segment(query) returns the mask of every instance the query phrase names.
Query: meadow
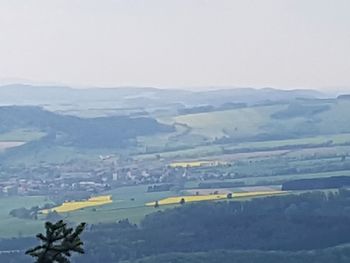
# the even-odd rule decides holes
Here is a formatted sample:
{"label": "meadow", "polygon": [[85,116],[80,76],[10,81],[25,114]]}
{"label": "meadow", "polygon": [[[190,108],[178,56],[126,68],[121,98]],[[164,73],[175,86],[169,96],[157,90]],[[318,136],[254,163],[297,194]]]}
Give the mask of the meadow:
{"label": "meadow", "polygon": [[[187,148],[174,150],[164,151],[158,153],[160,157],[173,162],[186,162],[185,159],[201,159],[210,157],[210,159],[215,159],[230,158],[234,156],[239,157],[243,152],[245,159],[255,155],[256,152],[265,152],[267,155],[274,152],[279,153],[278,151],[282,148],[296,154],[311,151],[323,153],[332,149],[336,151],[340,150],[340,154],[342,148],[347,148],[347,145],[350,144],[350,133],[345,133],[343,134],[337,134],[313,136],[296,139],[274,140],[269,140],[249,142],[243,142],[205,145],[199,146],[188,146]],[[142,153],[133,155],[133,158],[144,161],[154,160],[157,158],[155,153]],[[248,148],[250,152],[246,152]],[[299,148],[295,149],[296,145]]]}
{"label": "meadow", "polygon": [[[123,187],[105,193],[101,200],[92,199],[92,202],[71,202],[71,204],[59,206],[59,215],[69,222],[79,222],[83,221],[91,224],[96,223],[109,223],[128,218],[132,223],[139,223],[145,215],[157,211],[154,207],[146,207],[144,203],[149,202],[170,196],[172,192],[147,193],[147,185],[137,186]],[[9,213],[12,209],[23,208],[30,208],[34,206],[42,206],[47,203],[53,203],[45,197],[29,197],[20,196],[16,197],[0,197],[0,238],[22,236],[32,236],[42,230],[46,215],[40,215],[38,220],[26,219],[20,219],[10,216]],[[106,199],[106,196],[111,196],[113,202]],[[11,227],[6,227],[11,224]]]}
{"label": "meadow", "polygon": [[269,121],[271,114],[282,108],[279,104],[273,106],[259,107],[245,108],[232,110],[218,111],[213,112],[192,114],[176,116],[173,121],[187,125],[192,128],[192,133],[198,134],[213,139],[229,135],[235,138],[240,138],[254,136],[261,132],[261,127]]}
{"label": "meadow", "polygon": [[45,135],[45,133],[38,131],[30,129],[17,129],[9,132],[1,133],[0,136],[0,141],[18,141],[27,142],[40,139],[41,138]]}
{"label": "meadow", "polygon": [[9,132],[1,133],[0,136],[0,152],[12,148],[24,145],[28,142],[40,139],[41,138],[45,135],[45,133],[38,131],[37,131],[30,129],[17,129]]}
{"label": "meadow", "polygon": [[10,216],[9,213],[12,209],[22,208],[20,207],[30,208],[34,206],[42,206],[47,203],[51,203],[50,199],[40,196],[25,196],[27,197],[19,196],[15,197],[0,197],[0,238],[8,237],[31,236],[43,230],[43,221],[39,220],[33,220],[21,219]]}
{"label": "meadow", "polygon": [[8,149],[20,146],[25,144],[25,142],[19,141],[0,141],[0,152],[3,151],[7,150]]}
{"label": "meadow", "polygon": [[[303,179],[316,178],[336,176],[350,176],[349,171],[334,171],[330,172],[311,173],[297,174],[284,175],[264,176],[256,176],[241,178],[233,179],[217,180],[213,179],[211,180],[207,180],[206,183],[214,182],[230,182],[239,183],[243,182],[247,186],[277,186],[284,182],[288,180]],[[198,187],[201,181],[192,181],[185,184],[186,189],[194,189]],[[236,188],[229,188],[235,190],[243,187],[238,187]]]}

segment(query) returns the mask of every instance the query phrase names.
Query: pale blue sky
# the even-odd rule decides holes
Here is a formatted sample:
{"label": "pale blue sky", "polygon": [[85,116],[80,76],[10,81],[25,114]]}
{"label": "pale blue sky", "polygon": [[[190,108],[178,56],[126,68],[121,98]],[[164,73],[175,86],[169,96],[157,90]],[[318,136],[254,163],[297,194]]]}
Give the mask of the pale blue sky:
{"label": "pale blue sky", "polygon": [[0,0],[0,79],[19,78],[42,82],[53,82],[84,86],[116,86],[127,85],[169,87],[208,86],[245,86],[287,88],[309,87],[313,88],[334,87],[350,87],[350,0],[344,0]]}

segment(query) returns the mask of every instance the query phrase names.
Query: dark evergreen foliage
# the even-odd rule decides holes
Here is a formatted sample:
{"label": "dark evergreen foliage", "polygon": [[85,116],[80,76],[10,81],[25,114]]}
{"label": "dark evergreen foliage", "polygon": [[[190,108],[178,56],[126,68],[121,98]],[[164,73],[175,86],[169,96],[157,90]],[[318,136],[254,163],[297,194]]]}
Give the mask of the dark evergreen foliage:
{"label": "dark evergreen foliage", "polygon": [[83,244],[80,237],[85,227],[85,223],[79,224],[73,231],[73,228],[68,228],[66,223],[61,220],[56,223],[46,222],[45,227],[46,231],[45,235],[41,233],[36,236],[41,241],[41,245],[35,247],[35,248],[27,250],[25,253],[35,258],[36,258],[36,263],[70,263],[71,252],[76,252],[82,254],[84,253]]}

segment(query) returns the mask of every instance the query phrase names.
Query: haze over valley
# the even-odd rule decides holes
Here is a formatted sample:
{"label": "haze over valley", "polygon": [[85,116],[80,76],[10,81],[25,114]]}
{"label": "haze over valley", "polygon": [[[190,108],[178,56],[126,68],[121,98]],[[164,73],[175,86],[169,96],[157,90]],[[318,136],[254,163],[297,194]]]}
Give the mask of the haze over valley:
{"label": "haze over valley", "polygon": [[273,263],[350,263],[350,33],[350,0],[116,0],[1,0],[0,9],[0,262],[15,263]]}

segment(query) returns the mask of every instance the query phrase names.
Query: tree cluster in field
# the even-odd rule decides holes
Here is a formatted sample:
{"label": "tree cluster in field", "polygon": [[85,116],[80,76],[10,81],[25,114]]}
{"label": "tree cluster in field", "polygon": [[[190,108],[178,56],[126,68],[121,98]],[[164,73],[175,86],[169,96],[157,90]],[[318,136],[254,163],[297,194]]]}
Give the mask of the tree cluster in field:
{"label": "tree cluster in field", "polygon": [[38,206],[36,206],[28,209],[23,207],[22,208],[12,209],[9,213],[9,215],[22,219],[32,219],[36,220],[38,217],[38,213],[40,209]]}
{"label": "tree cluster in field", "polygon": [[[9,215],[22,219],[28,219],[37,220],[41,210],[46,209],[48,209],[54,207],[54,205],[48,203],[41,207],[37,206],[35,206],[30,208],[26,208],[22,207],[23,208],[12,209],[9,213]],[[57,213],[55,213],[49,212],[47,215],[47,220],[51,220],[56,221],[58,220],[58,216]]]}

